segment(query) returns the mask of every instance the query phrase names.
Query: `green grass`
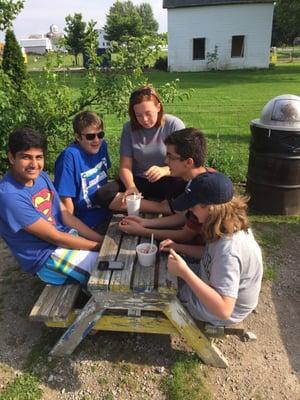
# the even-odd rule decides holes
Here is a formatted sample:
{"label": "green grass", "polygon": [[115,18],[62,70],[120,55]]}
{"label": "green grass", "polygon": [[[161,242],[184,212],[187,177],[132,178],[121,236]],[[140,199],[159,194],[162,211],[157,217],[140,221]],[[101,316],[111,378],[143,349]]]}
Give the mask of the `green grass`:
{"label": "green grass", "polygon": [[[182,119],[186,125],[202,129],[208,137],[209,147],[208,164],[227,174],[236,182],[245,182],[247,173],[250,133],[249,125],[251,120],[258,118],[264,105],[271,99],[276,96],[287,93],[300,94],[300,63],[291,63],[278,65],[268,70],[243,70],[184,73],[150,72],[146,74],[150,82],[159,89],[160,85],[172,80],[179,78],[180,93],[193,88],[191,97],[182,101],[177,100],[172,104],[165,104],[165,111],[175,115]],[[106,135],[109,145],[109,149],[113,164],[113,173],[117,173],[119,154],[119,139],[122,126],[126,119],[119,120],[114,115],[104,115],[104,120]],[[78,90],[85,85],[85,73],[61,73],[61,81],[73,89],[74,96],[78,95]],[[38,79],[39,73],[32,73],[33,79]]]}
{"label": "green grass", "polygon": [[16,377],[12,382],[8,384],[4,391],[0,395],[0,400],[38,400],[42,398],[42,391],[39,387],[39,383],[37,379],[33,376],[28,374],[24,374]]}
{"label": "green grass", "polygon": [[[46,55],[42,55],[28,54],[27,57],[27,69],[30,70],[37,68],[42,68],[46,66],[47,57]],[[75,58],[73,55],[69,54],[60,53],[61,58],[62,56],[63,67],[67,68],[71,67],[75,67]],[[82,67],[83,65],[83,60],[82,55],[78,55],[78,63],[77,67]],[[52,53],[54,58],[56,53]]]}
{"label": "green grass", "polygon": [[163,383],[164,390],[166,390],[167,398],[171,400],[212,400],[213,397],[203,380],[201,376],[201,364],[196,357],[185,356],[175,362],[171,368],[170,375],[166,377]]}

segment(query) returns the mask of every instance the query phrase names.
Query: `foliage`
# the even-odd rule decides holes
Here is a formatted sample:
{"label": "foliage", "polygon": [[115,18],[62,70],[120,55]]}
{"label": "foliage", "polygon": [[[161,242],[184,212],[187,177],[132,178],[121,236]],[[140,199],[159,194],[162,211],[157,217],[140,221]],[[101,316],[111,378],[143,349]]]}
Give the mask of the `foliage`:
{"label": "foliage", "polygon": [[3,57],[2,66],[3,70],[10,78],[15,85],[20,88],[23,82],[27,77],[27,73],[21,49],[17,41],[14,32],[9,29],[6,32],[4,49],[3,52]]}
{"label": "foliage", "polygon": [[272,38],[272,45],[279,46],[283,44],[292,44],[295,37],[300,36],[300,28],[299,24],[300,16],[300,4],[299,0],[279,0],[275,2],[273,23]]}
{"label": "foliage", "polygon": [[75,13],[74,16],[69,15],[65,18],[66,24],[65,30],[66,34],[64,38],[64,44],[68,50],[72,52],[75,57],[75,62],[78,66],[78,55],[84,51],[86,23],[82,19],[82,13]]}
{"label": "foliage", "polygon": [[60,81],[59,76],[51,71],[53,61],[49,55],[47,66],[41,75],[37,83],[32,80],[24,81],[20,89],[16,87],[12,81],[0,70],[0,121],[2,134],[0,138],[0,152],[1,172],[6,171],[6,146],[8,135],[15,129],[22,126],[29,126],[38,130],[46,135],[48,139],[50,156],[47,160],[51,170],[53,163],[58,152],[63,148],[67,141],[66,132],[70,132],[70,117],[74,109],[74,101],[71,95],[71,90]]}
{"label": "foliage", "polygon": [[25,0],[16,0],[18,1],[10,0],[0,0],[0,30],[3,31],[11,27],[12,21],[16,18],[17,14],[21,11],[24,6],[24,4]]}
{"label": "foliage", "polygon": [[168,69],[168,60],[167,56],[162,57],[161,55],[155,62],[154,64],[154,68],[160,71],[167,71]]}
{"label": "foliage", "polygon": [[192,400],[212,400],[213,397],[201,378],[201,364],[195,356],[192,357],[184,356],[174,363],[171,369],[171,373],[164,381],[164,386],[169,398],[173,400],[183,400],[187,399]]}
{"label": "foliage", "polygon": [[[72,90],[66,85],[67,75],[56,73],[53,68],[62,66],[63,56],[59,53],[48,54],[46,66],[37,80],[30,79],[24,82],[20,90],[17,90],[15,86],[1,70],[0,83],[0,120],[2,132],[0,139],[0,155],[1,161],[6,160],[6,146],[8,135],[15,129],[21,126],[31,126],[47,136],[50,156],[47,157],[47,168],[52,172],[55,159],[64,146],[70,142],[73,135],[71,131],[71,120],[76,113],[87,108],[102,114],[113,114],[123,118],[127,113],[129,96],[135,87],[149,83],[143,72],[144,67],[154,62],[160,49],[160,40],[156,40],[155,46],[150,46],[153,41],[150,37],[133,38],[128,41],[126,46],[113,42],[108,54],[111,59],[111,67],[107,72],[102,72],[99,67],[104,57],[97,57],[95,50],[95,37],[93,33],[93,24],[92,22],[85,42],[88,47],[89,57],[89,67],[86,74],[81,74],[84,83],[80,88],[76,96],[72,96]],[[162,85],[160,92],[163,101],[172,102],[179,93],[177,88],[179,80]],[[7,169],[4,161],[1,165],[1,173]]]}
{"label": "foliage", "polygon": [[206,56],[207,62],[207,66],[208,70],[217,70],[218,68],[218,63],[219,59],[218,52],[218,47],[219,46],[215,45],[214,50],[213,52],[207,52]]}
{"label": "foliage", "polygon": [[158,29],[158,23],[155,19],[153,13],[151,5],[148,3],[141,3],[138,7],[137,5],[137,10],[140,16],[141,17],[145,35],[149,35],[157,33]]}
{"label": "foliage", "polygon": [[39,387],[39,383],[37,379],[33,376],[28,374],[24,374],[16,377],[13,382],[10,383],[6,388],[0,395],[0,400],[38,400],[42,398],[42,391]]}
{"label": "foliage", "polygon": [[110,8],[106,18],[106,24],[104,28],[106,34],[105,36],[108,41],[126,42],[131,37],[140,37],[151,34],[156,33],[158,28],[158,24],[154,18],[151,5],[143,2],[140,6],[136,6],[130,1],[124,1],[124,2],[117,0]]}

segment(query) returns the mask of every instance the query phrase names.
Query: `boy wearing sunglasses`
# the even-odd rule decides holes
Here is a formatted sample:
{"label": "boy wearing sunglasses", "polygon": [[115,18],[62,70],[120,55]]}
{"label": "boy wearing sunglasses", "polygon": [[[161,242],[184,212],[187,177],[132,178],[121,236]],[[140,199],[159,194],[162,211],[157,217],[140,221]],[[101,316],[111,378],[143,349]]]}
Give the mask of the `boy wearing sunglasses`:
{"label": "boy wearing sunglasses", "polygon": [[94,197],[96,190],[107,184],[108,178],[108,170],[111,166],[107,148],[107,144],[104,139],[103,123],[96,113],[88,111],[84,111],[77,114],[73,121],[73,128],[75,136],[75,142],[68,146],[58,157],[55,163],[55,177],[54,184],[62,202],[68,210],[90,227],[102,233],[106,223],[110,216],[110,211],[106,208],[101,207],[94,205]]}

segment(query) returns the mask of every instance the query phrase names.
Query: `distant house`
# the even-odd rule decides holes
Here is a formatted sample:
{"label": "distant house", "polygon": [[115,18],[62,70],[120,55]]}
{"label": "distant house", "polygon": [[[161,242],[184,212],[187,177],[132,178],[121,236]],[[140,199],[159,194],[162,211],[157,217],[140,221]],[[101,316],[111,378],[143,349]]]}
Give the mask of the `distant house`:
{"label": "distant house", "polygon": [[23,39],[20,40],[20,46],[24,48],[27,55],[31,53],[34,54],[43,54],[47,52],[52,50],[52,45],[50,39],[46,37],[43,37],[43,35],[35,35],[41,37],[34,37]]}
{"label": "distant house", "polygon": [[183,0],[163,0],[163,6],[168,12],[168,63],[170,71],[200,71],[212,68],[223,69],[268,68],[270,50],[274,1],[270,0]]}
{"label": "distant house", "polygon": [[[96,29],[96,31],[98,35],[97,42],[98,42],[97,49],[96,51],[98,56],[102,56],[105,52],[108,47],[109,49],[110,43],[109,41],[105,39],[105,33],[104,29]],[[85,51],[83,54],[83,64],[86,69],[88,66],[89,61],[89,57],[87,53]],[[109,65],[109,61],[110,60],[106,59],[102,61],[102,67],[108,67]]]}

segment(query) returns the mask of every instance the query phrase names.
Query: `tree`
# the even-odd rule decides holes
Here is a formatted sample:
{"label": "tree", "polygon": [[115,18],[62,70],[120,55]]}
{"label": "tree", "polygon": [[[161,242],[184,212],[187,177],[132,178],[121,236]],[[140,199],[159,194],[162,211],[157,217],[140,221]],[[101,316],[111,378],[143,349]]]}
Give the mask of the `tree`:
{"label": "tree", "polygon": [[73,17],[69,15],[65,18],[66,24],[65,30],[66,34],[64,39],[64,43],[67,49],[73,53],[75,57],[75,62],[78,66],[78,55],[84,51],[86,23],[82,19],[82,13],[75,13]]}
{"label": "tree", "polygon": [[157,33],[158,29],[158,23],[155,19],[153,13],[151,5],[148,3],[143,3],[139,5],[141,6],[137,6],[137,10],[142,20],[144,30],[144,34],[150,35],[153,34]]}
{"label": "tree", "polygon": [[299,0],[278,0],[275,5],[274,12],[273,26],[272,35],[272,45],[292,44],[295,37],[300,36],[300,27],[299,23],[300,19],[300,4]]}
{"label": "tree", "polygon": [[106,19],[106,24],[104,28],[106,33],[105,38],[110,41],[115,41],[119,42],[126,41],[128,37],[139,37],[143,36],[144,32],[143,26],[143,22],[138,10],[131,1],[126,1],[124,2],[117,0],[110,9]]}
{"label": "tree", "polygon": [[25,0],[16,0],[18,1],[10,0],[0,0],[0,30],[3,31],[10,27],[13,21],[21,10],[23,8]]}
{"label": "tree", "polygon": [[27,73],[21,49],[17,41],[14,33],[11,29],[7,29],[5,39],[5,43],[3,51],[3,57],[2,66],[3,70],[18,87],[21,87],[22,83],[27,77]]}

